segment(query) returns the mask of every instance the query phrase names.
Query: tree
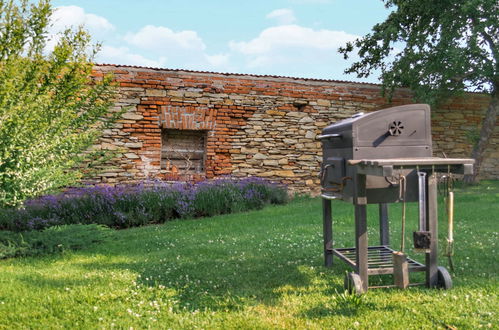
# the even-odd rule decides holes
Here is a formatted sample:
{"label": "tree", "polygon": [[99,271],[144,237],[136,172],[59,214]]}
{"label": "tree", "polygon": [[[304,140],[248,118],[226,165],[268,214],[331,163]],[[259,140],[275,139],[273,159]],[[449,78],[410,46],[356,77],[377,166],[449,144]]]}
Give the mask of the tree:
{"label": "tree", "polygon": [[496,0],[384,0],[386,8],[394,8],[386,20],[374,26],[371,32],[339,49],[346,59],[356,50],[360,58],[347,69],[345,73],[355,73],[360,77],[366,77],[378,70],[380,71],[384,94],[391,96],[395,87],[409,87],[414,93],[415,99],[434,105],[450,97],[468,91],[484,92],[490,94],[490,102],[484,116],[479,138],[473,147],[471,157],[475,159],[475,171],[470,181],[476,181],[483,159],[485,151],[495,127],[499,110],[499,51],[498,47],[499,31],[499,4]]}
{"label": "tree", "polygon": [[91,45],[90,36],[81,28],[69,29],[59,34],[56,46],[49,50],[50,37],[48,33],[52,11],[50,0],[41,0],[35,5],[26,0],[0,1],[0,206],[16,206],[27,198],[35,196],[49,190],[75,182],[81,175],[76,165],[91,154],[83,152],[94,142],[102,127],[112,120],[108,111],[112,102],[114,90],[110,76],[99,79],[91,79],[93,65],[92,61],[98,49],[98,45]]}

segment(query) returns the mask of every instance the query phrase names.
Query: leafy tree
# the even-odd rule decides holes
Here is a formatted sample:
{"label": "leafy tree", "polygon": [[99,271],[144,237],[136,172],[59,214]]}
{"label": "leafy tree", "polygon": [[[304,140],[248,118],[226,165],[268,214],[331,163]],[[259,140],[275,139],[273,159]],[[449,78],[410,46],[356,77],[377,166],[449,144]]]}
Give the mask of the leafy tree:
{"label": "leafy tree", "polygon": [[59,34],[57,44],[49,51],[51,40],[48,32],[52,10],[49,0],[40,0],[36,5],[26,0],[0,1],[0,206],[16,206],[25,199],[41,193],[73,182],[80,177],[80,171],[76,170],[76,165],[90,154],[85,152],[95,139],[98,133],[106,123],[112,121],[108,112],[114,92],[110,76],[99,79],[91,79],[92,62],[99,45],[92,45],[90,37],[81,27],[73,30],[69,29]]}
{"label": "leafy tree", "polygon": [[465,91],[476,91],[490,94],[490,103],[483,119],[480,136],[473,148],[471,157],[476,160],[474,176],[470,180],[475,181],[479,173],[485,151],[494,130],[499,109],[499,51],[498,47],[499,31],[499,5],[497,0],[383,0],[386,7],[394,9],[385,21],[374,26],[370,33],[339,49],[346,59],[355,49],[361,58],[347,69],[345,73],[355,73],[360,77],[366,77],[375,71],[380,70],[384,92],[391,96],[395,87],[408,87],[412,89],[416,100],[433,104]]}

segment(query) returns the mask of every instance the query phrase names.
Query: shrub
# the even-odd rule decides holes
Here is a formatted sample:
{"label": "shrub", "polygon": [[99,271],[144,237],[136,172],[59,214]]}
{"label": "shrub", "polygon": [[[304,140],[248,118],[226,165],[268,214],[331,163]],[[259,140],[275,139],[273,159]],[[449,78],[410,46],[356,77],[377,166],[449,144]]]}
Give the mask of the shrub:
{"label": "shrub", "polygon": [[243,189],[238,189],[235,183],[228,180],[219,180],[214,182],[206,182],[198,185],[193,202],[193,207],[196,211],[198,216],[210,216],[247,210],[244,204],[243,195]]}
{"label": "shrub", "polygon": [[100,46],[92,44],[90,35],[81,27],[64,29],[54,37],[51,32],[54,10],[49,0],[27,1],[0,1],[0,185],[0,206],[18,207],[26,199],[78,181],[82,176],[83,167],[77,166],[83,161],[93,164],[100,163],[109,157],[100,151],[87,150],[110,124],[125,111],[110,112],[117,91],[111,75],[97,78],[92,74],[94,67],[93,61]]}
{"label": "shrub", "polygon": [[285,187],[257,178],[232,179],[228,178],[216,179],[195,184],[185,183],[168,184],[160,182],[148,182],[136,185],[102,186],[91,186],[67,189],[64,193],[56,195],[49,195],[27,201],[21,209],[0,209],[0,230],[7,230],[17,232],[33,230],[40,230],[54,226],[74,224],[99,224],[115,228],[126,228],[148,224],[163,223],[174,218],[187,218],[217,215],[262,208],[266,204],[281,204],[287,202],[288,195]]}
{"label": "shrub", "polygon": [[73,250],[78,250],[105,239],[109,233],[109,228],[99,225],[91,224],[93,225],[71,225],[55,226],[39,231],[18,232],[0,231],[0,259],[21,256],[28,256],[48,254]]}

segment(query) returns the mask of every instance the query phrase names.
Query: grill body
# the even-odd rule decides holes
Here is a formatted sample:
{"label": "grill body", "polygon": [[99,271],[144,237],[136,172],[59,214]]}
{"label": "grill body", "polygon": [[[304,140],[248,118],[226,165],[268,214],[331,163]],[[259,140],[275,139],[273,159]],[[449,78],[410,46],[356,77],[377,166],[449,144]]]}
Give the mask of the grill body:
{"label": "grill body", "polygon": [[[349,160],[431,157],[432,153],[430,107],[425,104],[415,104],[394,107],[366,114],[360,114],[328,126],[322,132],[321,139],[322,143],[323,161],[321,171],[321,182],[323,194],[336,198],[351,202],[354,194],[353,179],[356,174],[356,167],[347,165]],[[386,178],[377,176],[367,176],[367,203],[387,203],[396,202],[399,198],[399,189],[395,179]],[[407,178],[407,187],[415,187],[417,182],[416,170],[408,170],[403,173]],[[407,189],[406,201],[417,201],[417,192],[413,189]]]}
{"label": "grill body", "polygon": [[[367,278],[371,275],[393,274],[395,284],[374,287],[393,287],[406,288],[409,283],[409,272],[426,272],[425,283],[414,283],[410,285],[423,285],[448,289],[452,286],[449,273],[442,267],[438,267],[438,211],[437,186],[440,176],[450,193],[453,174],[473,174],[473,159],[444,158],[432,157],[430,106],[422,104],[416,104],[390,108],[367,114],[360,114],[326,127],[318,138],[322,141],[323,161],[321,172],[323,215],[324,257],[326,267],[332,266],[333,254],[355,269],[345,277],[345,289],[353,289],[358,293],[366,292],[370,286]],[[402,230],[400,251],[389,247],[389,237],[388,204],[401,201],[405,210],[405,203],[418,201],[418,228],[413,233],[415,250],[425,254],[425,265],[404,255],[405,229]],[[355,248],[335,248],[333,243],[332,206],[331,199],[340,199],[353,203],[355,211]],[[367,205],[375,203],[379,204],[379,245],[368,246],[367,213]],[[405,228],[405,211],[400,220],[401,228]]]}

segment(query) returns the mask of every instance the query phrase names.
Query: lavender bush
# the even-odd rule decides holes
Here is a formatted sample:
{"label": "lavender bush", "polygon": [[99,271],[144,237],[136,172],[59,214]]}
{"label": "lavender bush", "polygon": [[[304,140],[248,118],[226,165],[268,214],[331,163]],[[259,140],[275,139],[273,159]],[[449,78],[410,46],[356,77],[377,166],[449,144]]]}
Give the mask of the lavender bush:
{"label": "lavender bush", "polygon": [[0,210],[0,230],[19,231],[39,230],[58,225],[81,224],[98,224],[116,228],[126,228],[148,224],[163,223],[171,219],[209,216],[258,209],[268,204],[282,204],[286,202],[288,197],[286,188],[263,179],[257,178],[248,178],[240,179],[224,178],[195,184],[185,183],[167,184],[160,182],[147,182],[136,185],[104,186],[89,186],[69,189],[63,193],[56,195],[49,195],[25,202],[21,209],[6,209]]}

